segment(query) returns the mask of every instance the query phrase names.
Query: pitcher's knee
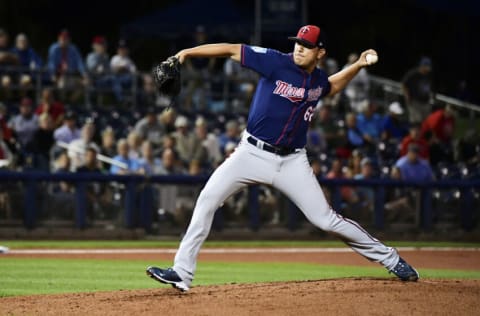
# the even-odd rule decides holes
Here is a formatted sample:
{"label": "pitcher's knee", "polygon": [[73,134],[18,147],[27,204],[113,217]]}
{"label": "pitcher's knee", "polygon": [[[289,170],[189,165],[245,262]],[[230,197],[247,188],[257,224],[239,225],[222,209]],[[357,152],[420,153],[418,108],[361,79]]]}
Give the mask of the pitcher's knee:
{"label": "pitcher's knee", "polygon": [[329,209],[324,212],[321,212],[315,213],[315,217],[308,217],[309,221],[314,225],[320,229],[326,232],[335,232],[335,229],[337,222],[341,220],[341,216],[337,215],[332,209]]}
{"label": "pitcher's knee", "polygon": [[210,209],[211,208],[215,211],[220,205],[223,201],[222,202],[222,197],[218,193],[211,190],[204,190],[206,189],[202,190],[197,200],[196,204]]}
{"label": "pitcher's knee", "polygon": [[317,227],[323,231],[327,232],[331,232],[333,229],[331,225],[331,224],[324,220],[316,220],[311,222]]}

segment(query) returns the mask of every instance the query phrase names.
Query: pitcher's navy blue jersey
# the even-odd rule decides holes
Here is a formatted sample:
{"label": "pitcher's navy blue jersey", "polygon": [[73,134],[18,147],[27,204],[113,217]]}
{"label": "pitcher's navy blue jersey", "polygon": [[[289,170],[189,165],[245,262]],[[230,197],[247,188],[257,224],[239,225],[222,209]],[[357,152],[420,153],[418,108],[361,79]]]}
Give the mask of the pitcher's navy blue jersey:
{"label": "pitcher's navy blue jersey", "polygon": [[292,54],[285,54],[275,50],[254,46],[242,45],[241,62],[242,66],[252,69],[261,75],[251,106],[247,126],[247,131],[254,136],[272,145],[293,148],[303,148],[306,143],[306,133],[318,101],[330,92],[330,84],[326,73],[317,68],[310,74],[294,63]]}

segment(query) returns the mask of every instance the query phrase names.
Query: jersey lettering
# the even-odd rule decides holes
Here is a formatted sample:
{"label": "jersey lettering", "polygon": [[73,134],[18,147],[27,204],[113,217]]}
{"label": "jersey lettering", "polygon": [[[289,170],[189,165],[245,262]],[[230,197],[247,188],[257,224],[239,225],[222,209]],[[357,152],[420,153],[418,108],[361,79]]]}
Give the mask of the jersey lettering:
{"label": "jersey lettering", "polygon": [[305,112],[304,116],[304,120],[308,122],[311,122],[312,118],[313,117],[315,108],[312,106],[310,106],[310,108],[309,106]]}
{"label": "jersey lettering", "polygon": [[[277,79],[276,83],[276,87],[273,92],[274,94],[279,95],[290,100],[292,102],[296,102],[300,101],[304,98],[305,94],[305,89],[303,88],[295,87],[288,83]],[[309,89],[307,95],[307,102],[316,102],[321,96],[323,91],[322,87],[318,87],[314,89]]]}
{"label": "jersey lettering", "polygon": [[323,89],[320,86],[314,89],[309,89],[308,92],[308,96],[307,101],[309,102],[316,101],[321,97]]}
{"label": "jersey lettering", "polygon": [[292,102],[296,102],[300,101],[304,98],[305,90],[306,89],[302,88],[295,87],[290,84],[280,80],[276,80],[276,87],[273,93],[281,96],[288,99]]}

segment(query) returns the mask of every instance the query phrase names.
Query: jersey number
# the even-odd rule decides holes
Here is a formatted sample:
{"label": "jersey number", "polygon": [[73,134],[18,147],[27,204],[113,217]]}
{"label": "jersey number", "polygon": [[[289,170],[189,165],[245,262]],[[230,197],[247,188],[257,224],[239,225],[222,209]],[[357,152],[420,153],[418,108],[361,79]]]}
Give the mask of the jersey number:
{"label": "jersey number", "polygon": [[310,122],[311,121],[314,114],[314,112],[315,108],[312,106],[310,106],[305,112],[304,116],[304,120],[308,122]]}

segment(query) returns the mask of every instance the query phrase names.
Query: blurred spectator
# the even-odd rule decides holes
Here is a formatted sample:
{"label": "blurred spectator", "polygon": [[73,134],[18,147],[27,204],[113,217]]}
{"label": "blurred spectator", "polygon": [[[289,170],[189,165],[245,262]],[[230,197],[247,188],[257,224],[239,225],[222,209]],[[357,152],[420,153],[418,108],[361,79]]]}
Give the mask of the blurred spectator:
{"label": "blurred spectator", "polygon": [[129,158],[128,153],[129,155],[129,147],[128,143],[126,139],[120,139],[117,144],[117,155],[112,159],[126,165],[126,168],[122,168],[117,165],[112,164],[110,170],[110,174],[122,175],[134,173],[138,168],[138,161]]}
{"label": "blurred spectator", "polygon": [[411,124],[409,131],[409,135],[403,138],[400,147],[400,155],[403,156],[407,155],[408,149],[411,144],[416,144],[419,149],[419,156],[423,159],[428,160],[430,155],[429,152],[429,145],[425,139],[421,137],[419,124]]}
{"label": "blurred spectator", "polygon": [[86,149],[90,147],[95,149],[97,153],[100,152],[98,145],[93,142],[93,138],[95,131],[95,126],[93,122],[87,121],[82,128],[81,134],[81,138],[71,141],[68,146],[68,154],[71,160],[71,171],[76,171],[76,169],[85,164],[85,153]]}
{"label": "blurred spectator", "polygon": [[[15,46],[12,50],[13,53],[16,54],[19,60],[19,64],[26,69],[35,70],[41,69],[43,66],[43,62],[39,56],[34,49],[29,46],[29,42],[27,36],[22,33],[17,35],[15,42]],[[22,86],[26,86],[31,84],[33,80],[31,74],[27,71],[23,71],[21,76],[19,82]]]}
{"label": "blurred spectator", "polygon": [[101,142],[102,140],[101,149],[101,154],[102,154],[109,157],[114,157],[116,154],[115,138],[115,134],[114,130],[110,127],[108,127],[102,131],[101,136]]}
{"label": "blurred spectator", "polygon": [[371,143],[376,143],[380,139],[382,128],[382,117],[376,112],[376,108],[375,104],[371,103],[367,103],[367,105],[362,112],[357,115],[357,125],[359,129],[363,135],[364,139],[366,139]]}
{"label": "blurred spectator", "polygon": [[[356,188],[356,192],[361,202],[361,207],[368,211],[372,209],[374,204],[375,192],[373,188],[369,186],[360,186]],[[361,160],[361,172],[354,175],[354,179],[359,180],[366,180],[375,178],[375,175],[373,163],[371,159],[366,157]]]}
{"label": "blurred spectator", "polygon": [[110,68],[114,75],[113,80],[113,90],[116,97],[117,101],[122,102],[124,99],[124,89],[130,89],[132,85],[136,71],[136,67],[134,63],[129,56],[129,50],[124,40],[121,40],[118,45],[117,54],[113,56],[110,62]]}
{"label": "blurred spectator", "polygon": [[85,150],[84,155],[83,162],[84,163],[75,170],[79,173],[101,173],[101,171],[99,167],[100,163],[97,159],[97,153],[98,155],[97,148],[94,146],[88,146]]}
{"label": "blurred spectator", "polygon": [[73,76],[82,75],[84,85],[88,82],[87,74],[81,54],[75,45],[71,41],[70,35],[67,30],[63,30],[58,34],[57,41],[50,46],[48,53],[48,69],[54,81],[59,88],[69,88],[76,87],[78,83],[76,78]]}
{"label": "blurred spectator", "polygon": [[5,141],[3,139],[3,131],[4,130],[0,129],[0,170],[7,168],[11,166],[13,162],[13,155]]}
{"label": "blurred spectator", "polygon": [[158,91],[151,74],[147,73],[142,75],[142,89],[140,92],[140,103],[146,106],[153,106],[162,104],[163,105],[169,105],[170,101],[159,97],[157,91]]}
{"label": "blurred spectator", "polygon": [[162,154],[162,169],[159,174],[168,175],[174,175],[185,174],[185,170],[181,165],[181,164],[178,160],[178,156],[176,152],[174,150],[170,149],[165,149]]}
{"label": "blurred spectator", "polygon": [[[210,87],[206,79],[210,77],[215,64],[215,58],[193,58],[191,59],[186,59],[184,64],[185,68],[185,77],[189,78],[187,87],[184,89],[185,93],[185,100],[183,106],[186,109],[192,109],[193,103],[195,97],[197,109],[201,108],[201,109],[205,108],[206,103],[205,96],[209,94]],[[205,29],[202,25],[196,26],[192,46],[193,47],[207,43],[207,34]]]}
{"label": "blurred spectator", "polygon": [[[176,223],[184,226],[187,222],[188,219],[181,205],[183,201],[178,199],[180,187],[177,185],[166,184],[159,187],[159,210],[160,214],[168,214],[169,217],[173,217]],[[174,150],[170,149],[165,149],[162,154],[162,167],[158,174],[165,175],[176,175],[185,174],[185,170],[181,167],[176,154]]]}
{"label": "blurred spectator", "polygon": [[431,130],[427,130],[424,134],[424,138],[428,145],[430,166],[437,167],[441,163],[452,164],[454,161],[454,154],[453,145],[449,144],[446,144],[442,142],[435,136]]}
{"label": "blurred spectator", "polygon": [[[70,160],[67,153],[65,151],[61,153],[60,154],[54,163],[53,168],[54,173],[69,173],[70,171]],[[53,188],[52,189],[53,193],[57,193],[61,194],[68,193],[72,193],[73,191],[73,187],[70,183],[63,181],[60,182],[56,182],[52,184]]]}
{"label": "blurred spectator", "polygon": [[241,131],[240,131],[238,122],[234,120],[231,120],[226,123],[225,128],[226,129],[224,133],[223,133],[219,136],[219,140],[220,148],[221,152],[225,153],[225,148],[227,143],[231,142],[235,144],[238,144],[240,140],[240,135]]}
{"label": "blurred spectator", "polygon": [[13,132],[8,123],[8,111],[6,106],[1,101],[0,103],[0,128],[2,131],[3,139],[9,147],[14,145],[11,145],[14,140],[13,137]]}
{"label": "blurred spectator", "polygon": [[153,155],[153,148],[151,142],[146,139],[142,144],[141,148],[142,154],[142,158],[138,162],[138,173],[146,175],[152,175],[159,174],[163,172],[163,168],[161,159],[157,158]]}
{"label": "blurred spectator", "polygon": [[[92,41],[92,52],[89,53],[86,59],[86,64],[87,70],[90,76],[96,89],[113,89],[113,78],[110,72],[110,59],[107,52],[107,43],[105,38],[101,36],[95,36]],[[117,101],[121,101],[121,99],[117,99]]]}
{"label": "blurred spectator", "polygon": [[364,147],[365,148],[374,148],[374,144],[372,140],[368,135],[364,135],[360,129],[358,128],[356,115],[353,113],[347,113],[345,118],[346,124],[346,134],[349,147],[352,151],[352,149]]}
{"label": "blurred spectator", "polygon": [[322,105],[319,110],[318,119],[318,127],[322,130],[322,134],[327,146],[327,150],[332,150],[336,148],[343,143],[344,136],[342,135],[342,131],[339,127],[337,121],[332,113],[332,107],[329,105]]}
{"label": "blurred spectator", "polygon": [[70,159],[66,151],[64,151],[60,153],[57,158],[54,162],[53,166],[53,170],[55,173],[62,172],[70,172]]}
{"label": "blurred spectator", "polygon": [[187,118],[183,116],[178,116],[175,122],[176,131],[172,134],[175,139],[176,144],[175,149],[178,154],[178,158],[183,162],[181,163],[187,164],[191,159],[192,155],[192,151],[194,144],[195,139],[193,135],[189,129],[189,123]]}
{"label": "blurred spectator", "polygon": [[175,110],[172,108],[168,108],[161,113],[159,119],[160,123],[164,128],[166,133],[169,134],[175,131],[175,123],[177,114]]}
{"label": "blurred spectator", "polygon": [[409,116],[410,123],[420,123],[431,113],[431,107],[430,100],[433,94],[432,65],[431,59],[427,57],[422,57],[418,66],[408,71],[405,75],[402,81],[402,86]]}
{"label": "blurred spectator", "polygon": [[24,97],[20,102],[20,113],[12,118],[9,123],[9,127],[12,129],[15,134],[15,137],[18,143],[24,148],[32,139],[35,132],[38,128],[38,123],[37,116],[33,113],[32,106],[32,99]]}
{"label": "blurred spectator", "polygon": [[480,146],[479,135],[476,134],[474,129],[468,129],[464,134],[458,141],[456,145],[456,161],[464,162],[469,165],[473,165],[479,162],[478,160],[478,153],[480,153]]}
{"label": "blurred spectator", "polygon": [[388,113],[384,116],[382,124],[382,140],[387,141],[392,141],[396,143],[400,143],[404,137],[408,134],[408,127],[406,123],[402,121],[401,117],[404,112],[399,102],[394,102],[389,105],[388,109]]}
{"label": "blurred spectator", "polygon": [[[358,113],[364,112],[369,103],[369,86],[370,86],[368,74],[365,66],[358,73],[350,82],[345,89],[345,94],[349,101],[350,109],[355,112]],[[355,53],[352,53],[348,56],[347,63],[344,67],[344,69],[350,66],[358,60],[359,56]]]}
{"label": "blurred spectator", "polygon": [[65,114],[63,122],[64,122],[62,126],[58,128],[54,131],[54,138],[56,142],[63,142],[68,144],[72,141],[80,138],[80,131],[76,125],[76,113],[70,111]]}
{"label": "blurred spectator", "polygon": [[434,179],[434,175],[429,163],[425,160],[420,158],[419,153],[420,147],[416,144],[410,144],[408,147],[408,151],[407,155],[402,157],[397,161],[395,165],[400,171],[402,179],[408,181],[428,181]]}
{"label": "blurred spectator", "polygon": [[227,80],[226,86],[233,97],[231,105],[231,110],[235,113],[242,113],[246,110],[255,90],[255,84],[259,78],[256,73],[248,69],[241,66],[241,64],[231,59],[227,59],[224,64],[223,70]]}
{"label": "blurred spectator", "polygon": [[31,142],[27,145],[28,151],[34,154],[34,164],[35,168],[45,171],[50,171],[50,151],[54,144],[53,131],[53,122],[51,117],[48,113],[44,113],[38,116],[39,128],[35,132]]}
{"label": "blurred spectator", "polygon": [[128,147],[129,145],[129,151],[128,155],[130,159],[134,160],[138,160],[139,159],[141,155],[141,151],[142,139],[136,132],[137,131],[131,130],[127,137]]}
{"label": "blurred spectator", "polygon": [[87,57],[86,62],[87,69],[91,76],[96,79],[101,78],[105,75],[109,73],[110,69],[110,60],[106,48],[106,41],[104,37],[100,36],[95,36],[92,41],[92,52],[89,53]]}
{"label": "blurred spectator", "polygon": [[162,152],[166,149],[170,149],[175,150],[176,145],[176,141],[172,134],[166,134],[162,139]]}
{"label": "blurred spectator", "polygon": [[[99,217],[99,212],[103,211],[101,209],[100,202],[102,198],[104,187],[101,183],[90,181],[86,182],[86,190],[87,206],[86,211],[87,217],[91,222],[95,217]],[[99,167],[100,163],[97,159],[97,155],[98,153],[95,147],[90,146],[85,150],[83,159],[84,163],[83,165],[78,167],[76,171],[78,173],[95,173],[100,174],[101,170]]]}
{"label": "blurred spectator", "polygon": [[354,150],[353,150],[351,155],[348,161],[348,167],[352,172],[352,174],[356,175],[361,173],[362,169],[361,163],[364,158],[363,154],[360,150],[356,149]]}
{"label": "blurred spectator", "polygon": [[[352,176],[347,173],[347,172],[343,170],[343,165],[341,160],[337,158],[332,161],[331,170],[327,173],[326,178],[329,179],[346,179]],[[351,205],[356,203],[359,201],[358,196],[356,192],[352,187],[348,186],[340,186],[340,192],[342,200]]]}
{"label": "blurred spectator", "polygon": [[[6,30],[0,28],[0,52],[3,53],[8,52],[9,50],[9,36]],[[3,58],[3,55],[2,56]]]}
{"label": "blurred spectator", "polygon": [[326,141],[323,134],[323,129],[321,125],[317,123],[318,119],[315,115],[311,119],[307,133],[307,140],[306,147],[308,155],[316,156],[317,158],[321,154],[325,152],[327,145]]}
{"label": "blurred spectator", "polygon": [[453,139],[455,127],[455,120],[453,107],[449,105],[442,109],[437,110],[429,115],[423,122],[421,128],[421,133],[423,136],[426,131],[431,131],[435,137],[445,145],[450,145]]}
{"label": "blurred spectator", "polygon": [[138,121],[135,126],[135,130],[142,139],[150,141],[155,150],[161,147],[161,143],[162,137],[165,133],[165,129],[158,119],[156,111],[154,107],[148,107],[145,117]]}
{"label": "blurred spectator", "polygon": [[324,63],[325,63],[323,67],[322,67],[329,76],[334,74],[338,72],[340,70],[339,68],[339,64],[337,60],[331,57],[326,57]]}
{"label": "blurred spectator", "polygon": [[[207,123],[205,119],[200,116],[195,122],[195,138],[194,142],[195,146],[192,157],[199,162],[203,166],[207,165],[210,167],[214,167],[221,162],[222,158],[221,154],[218,140],[216,135],[208,132],[208,127]],[[203,158],[204,154],[207,157]],[[201,146],[197,145],[200,144]]]}
{"label": "blurred spectator", "polygon": [[317,178],[322,176],[323,174],[321,161],[316,158],[315,158],[311,160],[310,165],[311,165],[314,176],[317,177]]}
{"label": "blurred spectator", "polygon": [[44,88],[42,91],[41,102],[36,109],[35,112],[37,115],[41,115],[43,113],[48,113],[52,120],[55,127],[61,126],[62,122],[65,111],[64,104],[54,99],[54,91],[50,88]]}
{"label": "blurred spectator", "polygon": [[204,175],[203,169],[201,164],[197,159],[196,161],[195,159],[190,161],[188,169],[188,174],[191,176],[199,176]]}
{"label": "blurred spectator", "polygon": [[[415,211],[411,200],[417,193],[409,194],[408,188],[400,187],[389,187],[386,192],[386,198],[387,202],[385,205],[385,215],[386,221],[391,223],[395,223],[401,220],[409,219],[413,216]],[[394,166],[390,172],[390,179],[399,181],[402,180],[401,172],[399,168]]]}
{"label": "blurred spectator", "polygon": [[[9,36],[6,30],[0,28],[0,67],[5,66],[7,67],[12,66],[17,66],[19,63],[19,59],[15,54],[11,52],[9,45]],[[8,70],[0,69],[0,75],[1,85],[5,87],[10,86],[12,80],[12,76],[15,74]]]}
{"label": "blurred spectator", "polygon": [[[317,64],[317,68],[324,70],[328,76],[332,75],[336,73],[340,70],[338,64],[337,60],[331,57],[321,58]],[[333,96],[327,96],[319,101],[318,105],[322,106],[326,105],[330,106],[338,111],[338,108],[341,97],[344,94],[338,93]],[[345,112],[343,108],[341,113]]]}

